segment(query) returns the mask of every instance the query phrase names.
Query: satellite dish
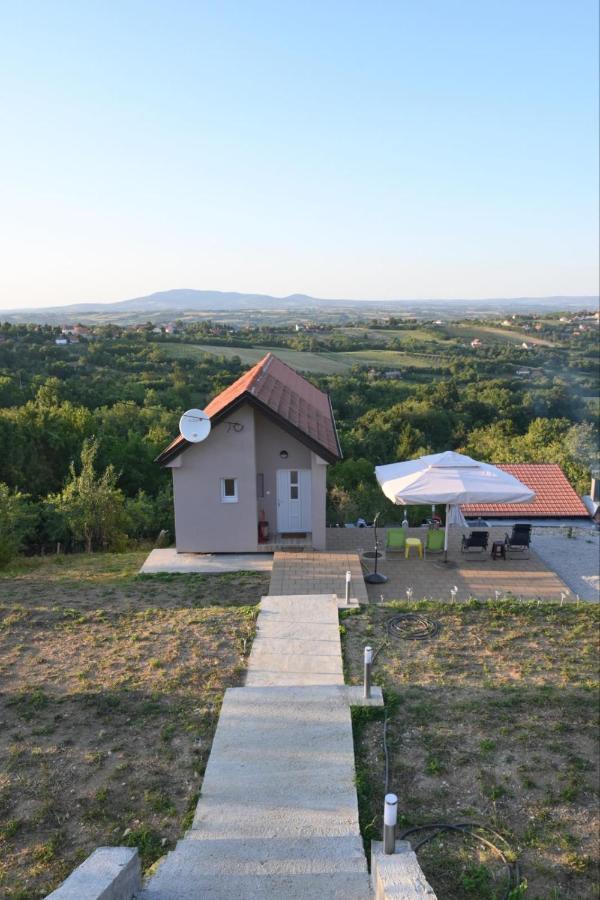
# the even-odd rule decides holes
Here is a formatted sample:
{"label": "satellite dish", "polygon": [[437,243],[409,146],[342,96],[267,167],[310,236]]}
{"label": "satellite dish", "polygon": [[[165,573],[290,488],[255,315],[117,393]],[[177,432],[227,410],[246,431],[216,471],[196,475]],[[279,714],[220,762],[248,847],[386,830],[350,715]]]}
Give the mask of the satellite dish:
{"label": "satellite dish", "polygon": [[207,438],[211,429],[211,422],[209,417],[204,411],[197,409],[190,409],[181,416],[179,424],[180,433],[189,443],[199,443]]}

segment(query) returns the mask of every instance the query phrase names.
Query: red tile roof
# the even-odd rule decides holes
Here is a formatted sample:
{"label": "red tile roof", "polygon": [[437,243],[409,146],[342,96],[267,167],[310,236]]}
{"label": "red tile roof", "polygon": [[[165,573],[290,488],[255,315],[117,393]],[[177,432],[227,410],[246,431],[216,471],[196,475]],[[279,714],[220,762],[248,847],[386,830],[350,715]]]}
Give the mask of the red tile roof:
{"label": "red tile roof", "polygon": [[558,517],[562,518],[583,517],[589,518],[589,514],[584,504],[572,487],[558,464],[499,464],[498,468],[512,475],[535,492],[536,496],[534,502],[521,504],[471,504],[462,506],[463,513],[467,516],[480,516],[518,518],[547,518]]}
{"label": "red tile roof", "polygon": [[[271,353],[268,353],[252,368],[212,400],[204,409],[214,423],[220,419],[232,405],[247,401],[265,412],[293,433],[298,439],[307,443],[329,461],[342,458],[329,396],[314,386],[302,376]],[[168,462],[190,444],[180,435],[157,457],[160,463]]]}

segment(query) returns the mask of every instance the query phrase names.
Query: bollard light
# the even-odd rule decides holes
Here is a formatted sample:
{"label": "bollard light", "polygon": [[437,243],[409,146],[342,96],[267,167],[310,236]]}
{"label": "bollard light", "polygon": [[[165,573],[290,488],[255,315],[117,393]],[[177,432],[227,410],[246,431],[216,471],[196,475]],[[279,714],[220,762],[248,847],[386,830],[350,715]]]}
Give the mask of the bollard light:
{"label": "bollard light", "polygon": [[395,835],[397,819],[398,798],[396,794],[385,794],[384,809],[383,848],[385,854],[389,855],[394,853],[395,849]]}
{"label": "bollard light", "polygon": [[350,597],[350,589],[352,577],[350,570],[347,570],[345,577],[345,601],[346,605],[349,605]]}
{"label": "bollard light", "polygon": [[367,645],[364,649],[364,699],[370,699],[371,695],[371,671],[373,660],[373,648]]}

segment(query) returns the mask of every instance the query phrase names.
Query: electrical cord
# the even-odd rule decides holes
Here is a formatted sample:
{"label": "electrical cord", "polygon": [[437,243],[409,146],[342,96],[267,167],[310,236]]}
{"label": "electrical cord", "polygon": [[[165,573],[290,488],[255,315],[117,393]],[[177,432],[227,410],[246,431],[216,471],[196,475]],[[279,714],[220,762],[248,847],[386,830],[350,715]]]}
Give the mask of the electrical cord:
{"label": "electrical cord", "polygon": [[[447,832],[457,832],[467,835],[493,851],[502,861],[507,871],[507,887],[502,900],[509,900],[511,892],[520,885],[520,870],[518,861],[511,863],[506,855],[506,851],[510,851],[510,846],[502,835],[488,826],[480,823],[466,822],[462,823],[433,823],[428,825],[416,826],[403,831],[400,839],[405,840],[409,835],[427,831],[432,833],[412,845],[415,853],[423,846]],[[505,850],[478,833],[478,830],[486,832],[505,845]]]}
{"label": "electrical cord", "polygon": [[[423,846],[447,832],[457,832],[470,837],[494,852],[503,862],[507,872],[507,887],[502,900],[509,900],[512,891],[520,885],[520,870],[518,862],[510,863],[505,851],[510,850],[510,846],[504,837],[489,826],[478,823],[447,823],[443,822],[413,827],[402,831],[401,839],[405,839],[410,835],[422,832],[432,832],[413,845],[415,853]],[[423,641],[432,639],[438,635],[441,629],[441,622],[418,613],[400,613],[389,618],[385,624],[386,636],[373,655],[372,664],[374,665],[377,657],[392,638]],[[387,705],[384,709],[383,731],[384,767],[384,795],[389,792],[390,761],[387,735],[389,720],[389,715]],[[486,831],[505,846],[505,850],[486,838],[479,831]]]}
{"label": "electrical cord", "polygon": [[405,640],[428,640],[438,635],[441,630],[441,623],[424,615],[417,613],[399,613],[389,618],[385,624],[386,636],[384,640],[374,652],[372,660],[373,665],[382,650],[388,643],[391,638],[399,638]]}

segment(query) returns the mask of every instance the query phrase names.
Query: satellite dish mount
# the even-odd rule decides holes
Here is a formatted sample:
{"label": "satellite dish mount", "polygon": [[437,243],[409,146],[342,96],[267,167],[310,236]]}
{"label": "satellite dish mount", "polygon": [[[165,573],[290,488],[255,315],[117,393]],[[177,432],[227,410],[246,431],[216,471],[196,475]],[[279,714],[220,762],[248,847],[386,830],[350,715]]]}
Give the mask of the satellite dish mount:
{"label": "satellite dish mount", "polygon": [[201,442],[207,438],[211,429],[211,422],[209,417],[204,411],[197,409],[190,409],[181,416],[179,424],[180,433],[189,443],[197,443]]}

